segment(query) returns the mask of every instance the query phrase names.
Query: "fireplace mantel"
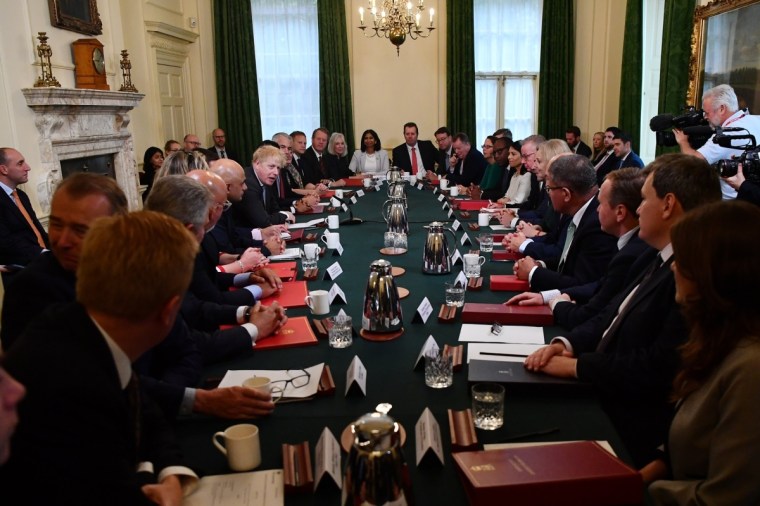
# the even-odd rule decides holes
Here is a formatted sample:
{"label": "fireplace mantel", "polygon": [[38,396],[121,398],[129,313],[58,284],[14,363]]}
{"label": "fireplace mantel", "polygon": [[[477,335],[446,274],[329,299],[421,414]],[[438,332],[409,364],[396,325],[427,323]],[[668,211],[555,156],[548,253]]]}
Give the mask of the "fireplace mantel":
{"label": "fireplace mantel", "polygon": [[139,209],[141,200],[138,188],[138,175],[132,135],[127,127],[130,121],[129,113],[141,102],[145,95],[136,93],[81,89],[53,88],[22,88],[27,104],[35,113],[35,125],[39,133],[38,144],[44,177],[36,189],[39,204],[45,217],[49,214],[52,194],[57,184],[61,179],[61,160],[108,154],[114,155],[114,166],[117,182],[126,194],[130,209]]}

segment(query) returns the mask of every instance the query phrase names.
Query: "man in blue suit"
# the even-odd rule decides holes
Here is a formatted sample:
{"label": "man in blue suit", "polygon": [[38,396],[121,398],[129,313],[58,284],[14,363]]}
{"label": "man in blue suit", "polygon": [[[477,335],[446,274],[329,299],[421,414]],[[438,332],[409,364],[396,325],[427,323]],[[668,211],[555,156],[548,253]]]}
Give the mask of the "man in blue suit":
{"label": "man in blue suit", "polygon": [[640,157],[634,152],[633,152],[631,144],[632,140],[630,135],[624,132],[620,131],[613,137],[613,147],[617,162],[616,169],[631,167],[638,168],[643,168],[644,164]]}

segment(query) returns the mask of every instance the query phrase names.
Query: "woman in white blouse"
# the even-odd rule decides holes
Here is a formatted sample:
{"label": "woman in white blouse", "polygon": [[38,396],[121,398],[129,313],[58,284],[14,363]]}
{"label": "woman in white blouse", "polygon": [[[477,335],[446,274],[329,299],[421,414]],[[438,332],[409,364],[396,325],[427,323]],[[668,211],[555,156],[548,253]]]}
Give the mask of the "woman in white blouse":
{"label": "woman in white blouse", "polygon": [[371,129],[367,129],[362,135],[361,149],[355,151],[349,165],[349,169],[356,174],[362,173],[369,174],[385,174],[389,169],[389,161],[387,152],[381,148],[381,142],[376,132]]}
{"label": "woman in white blouse", "polygon": [[506,193],[502,198],[498,200],[498,203],[508,205],[518,205],[526,202],[529,196],[531,188],[531,175],[522,163],[521,149],[521,145],[520,141],[516,141],[509,147],[508,156],[508,161],[510,169],[514,171],[509,183]]}

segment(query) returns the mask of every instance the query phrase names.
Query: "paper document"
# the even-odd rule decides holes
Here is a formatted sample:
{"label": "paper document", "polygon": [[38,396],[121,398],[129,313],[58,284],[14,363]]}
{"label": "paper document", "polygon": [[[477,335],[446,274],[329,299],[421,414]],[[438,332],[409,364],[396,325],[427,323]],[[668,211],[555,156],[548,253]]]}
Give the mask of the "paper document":
{"label": "paper document", "polygon": [[512,227],[508,227],[504,225],[499,224],[497,225],[490,225],[490,228],[494,231],[501,231],[514,230]]}
{"label": "paper document", "polygon": [[498,335],[491,332],[492,326],[481,324],[463,324],[461,328],[458,341],[463,342],[507,343],[524,344],[537,344],[544,345],[545,343],[543,328],[539,327],[508,325],[503,325]]}
{"label": "paper document", "polygon": [[544,346],[544,344],[515,344],[493,343],[470,343],[466,346],[468,351],[467,358],[467,364],[472,360],[502,361],[509,362],[524,362],[526,357]]}
{"label": "paper document", "polygon": [[285,260],[297,259],[301,257],[301,252],[300,248],[287,248],[280,254],[276,255],[272,255],[268,257],[270,261]]}
{"label": "paper document", "polygon": [[302,399],[312,397],[317,393],[324,366],[324,362],[304,369],[276,370],[228,370],[218,388],[241,386],[245,380],[257,376],[269,377],[273,385],[284,388],[283,399]]}
{"label": "paper document", "polygon": [[[490,444],[484,444],[483,446],[485,451],[504,449],[511,449],[528,447],[533,446],[541,446],[555,444],[561,444],[577,442],[580,441],[556,441],[552,442],[534,442],[512,443]],[[611,446],[608,441],[602,440],[596,440],[595,442],[601,446],[605,450],[612,455],[617,457],[616,453]]]}
{"label": "paper document", "polygon": [[499,213],[499,212],[504,209],[495,208],[490,208],[482,207],[479,211],[479,212],[486,213]]}
{"label": "paper document", "polygon": [[198,488],[183,500],[182,504],[186,506],[279,506],[284,505],[284,493],[283,470],[274,470],[206,476],[199,481]]}
{"label": "paper document", "polygon": [[289,224],[288,229],[292,230],[305,228],[314,227],[320,223],[325,222],[325,218],[320,218],[312,220],[302,223]]}

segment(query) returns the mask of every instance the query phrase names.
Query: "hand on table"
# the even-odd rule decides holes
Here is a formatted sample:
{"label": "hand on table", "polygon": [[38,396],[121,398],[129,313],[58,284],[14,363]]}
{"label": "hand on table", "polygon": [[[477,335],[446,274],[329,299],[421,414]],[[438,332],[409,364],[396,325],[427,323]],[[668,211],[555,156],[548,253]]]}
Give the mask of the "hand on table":
{"label": "hand on table", "polygon": [[516,253],[520,251],[520,246],[524,243],[527,238],[522,232],[516,232],[505,235],[504,243],[505,247],[509,250]]}
{"label": "hand on table", "polygon": [[544,301],[542,295],[539,293],[528,292],[524,292],[515,296],[514,296],[504,303],[506,305],[533,306],[544,305]]}
{"label": "hand on table", "polygon": [[181,506],[183,498],[183,492],[179,478],[175,475],[169,475],[164,478],[160,484],[149,484],[141,487],[143,494],[151,501],[161,506]]}
{"label": "hand on table", "polygon": [[252,308],[249,322],[255,324],[259,332],[257,340],[269,336],[276,332],[286,323],[288,319],[285,313],[285,309],[280,306],[278,302],[274,302],[271,306],[264,306],[258,303]]}
{"label": "hand on table", "polygon": [[241,256],[240,261],[244,266],[245,270],[249,271],[263,265],[267,264],[268,262],[267,258],[262,254],[260,248],[247,248]]}
{"label": "hand on table", "polygon": [[527,357],[524,364],[527,369],[536,372],[542,370],[548,363],[551,358],[559,356],[564,356],[568,357],[572,356],[561,342],[555,342],[536,351]]}
{"label": "hand on table", "polygon": [[271,399],[271,395],[258,390],[241,387],[229,387],[210,390],[197,389],[193,411],[222,418],[233,419],[248,419],[271,414],[275,406]]}

